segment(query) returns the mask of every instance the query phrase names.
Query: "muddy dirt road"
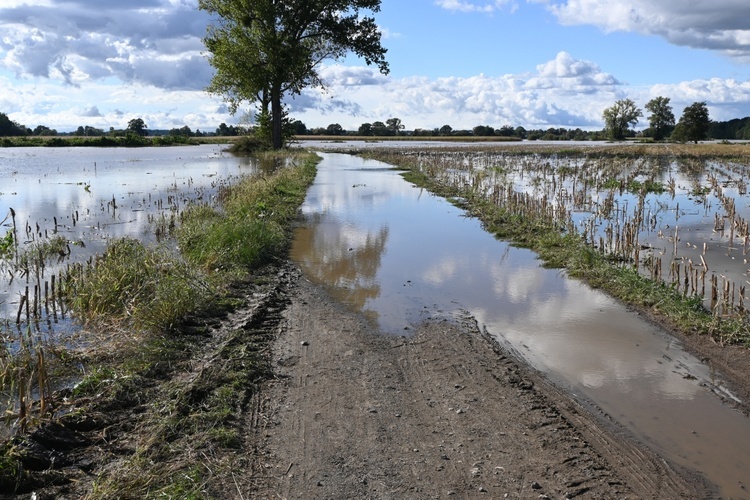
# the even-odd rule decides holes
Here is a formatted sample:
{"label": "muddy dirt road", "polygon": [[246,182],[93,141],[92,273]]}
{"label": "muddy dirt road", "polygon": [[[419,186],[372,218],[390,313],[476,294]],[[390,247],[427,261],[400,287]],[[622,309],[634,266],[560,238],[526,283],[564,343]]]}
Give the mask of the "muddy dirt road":
{"label": "muddy dirt road", "polygon": [[252,473],[243,481],[252,491],[244,498],[710,498],[715,496],[699,479],[680,472],[633,441],[594,410],[587,409],[519,364],[479,330],[474,321],[427,321],[408,337],[381,336],[365,318],[333,301],[323,289],[298,276],[272,353],[277,377],[256,398],[249,422],[252,446],[257,450]]}

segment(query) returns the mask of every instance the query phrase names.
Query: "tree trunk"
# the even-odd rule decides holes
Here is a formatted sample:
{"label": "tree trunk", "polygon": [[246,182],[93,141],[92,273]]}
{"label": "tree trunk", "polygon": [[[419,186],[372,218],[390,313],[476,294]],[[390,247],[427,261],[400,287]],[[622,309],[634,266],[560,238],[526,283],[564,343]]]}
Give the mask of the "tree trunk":
{"label": "tree trunk", "polygon": [[271,91],[271,103],[272,125],[272,148],[276,150],[283,148],[282,125],[283,111],[281,101],[281,94],[280,89],[274,87]]}

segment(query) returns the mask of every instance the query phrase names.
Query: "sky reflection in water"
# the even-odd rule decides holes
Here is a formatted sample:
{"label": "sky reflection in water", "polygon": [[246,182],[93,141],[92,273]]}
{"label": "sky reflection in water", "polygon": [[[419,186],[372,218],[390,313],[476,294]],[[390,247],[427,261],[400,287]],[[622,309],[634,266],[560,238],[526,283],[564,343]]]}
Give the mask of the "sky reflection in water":
{"label": "sky reflection in water", "polygon": [[668,456],[689,467],[700,469],[715,483],[721,484],[727,494],[740,494],[737,484],[750,466],[750,426],[747,419],[725,408],[702,384],[721,384],[708,368],[683,351],[678,342],[642,318],[602,294],[564,276],[561,271],[541,268],[533,252],[508,246],[484,231],[478,221],[467,217],[449,203],[407,183],[387,165],[345,155],[326,154],[302,210],[308,220],[296,236],[291,254],[311,279],[329,286],[333,295],[368,315],[386,333],[407,335],[411,326],[421,320],[468,312],[500,342],[565,387],[590,400]]}

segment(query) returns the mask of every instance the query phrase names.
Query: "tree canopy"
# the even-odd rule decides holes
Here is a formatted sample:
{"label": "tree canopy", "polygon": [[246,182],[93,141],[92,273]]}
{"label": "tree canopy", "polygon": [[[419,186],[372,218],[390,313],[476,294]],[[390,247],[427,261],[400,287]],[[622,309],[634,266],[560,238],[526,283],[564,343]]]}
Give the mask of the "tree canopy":
{"label": "tree canopy", "polygon": [[0,113],[0,137],[5,136],[24,136],[29,134],[29,130],[24,126],[16,122],[11,120],[5,113]]}
{"label": "tree canopy", "polygon": [[661,140],[665,138],[670,130],[675,124],[675,118],[670,105],[670,98],[660,96],[650,100],[644,108],[652,114],[648,118],[653,138],[656,140]]}
{"label": "tree canopy", "polygon": [[673,134],[673,139],[680,141],[692,141],[696,143],[700,140],[707,139],[710,123],[709,112],[705,102],[696,102],[683,109],[683,114],[676,127]]}
{"label": "tree canopy", "polygon": [[642,117],[642,112],[631,99],[629,99],[617,100],[613,106],[604,110],[603,117],[607,131],[612,139],[623,139],[626,133],[631,126],[635,126],[638,122],[638,118]]}
{"label": "tree canopy", "polygon": [[146,136],[148,131],[144,130],[148,127],[147,126],[142,118],[136,118],[129,120],[126,130],[134,132],[141,136]]}
{"label": "tree canopy", "polygon": [[364,59],[367,64],[376,64],[383,75],[390,72],[385,57],[386,50],[381,46],[381,34],[373,17],[363,16],[363,11],[379,12],[381,0],[199,0],[199,9],[218,15],[219,19],[209,27],[204,42],[210,54],[208,58],[216,72],[207,91],[223,96],[234,113],[243,102],[258,104],[261,116],[270,116],[272,147],[277,149],[283,146],[285,112],[282,104],[283,96],[299,94],[305,87],[323,85],[317,70],[321,62],[327,59],[338,59],[351,52]]}

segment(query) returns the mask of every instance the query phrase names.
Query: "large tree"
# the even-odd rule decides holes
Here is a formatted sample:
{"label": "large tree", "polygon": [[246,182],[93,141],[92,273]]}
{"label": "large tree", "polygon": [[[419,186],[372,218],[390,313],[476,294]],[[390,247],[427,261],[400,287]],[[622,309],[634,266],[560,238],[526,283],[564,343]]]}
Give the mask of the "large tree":
{"label": "large tree", "polygon": [[613,106],[604,110],[603,114],[603,118],[605,122],[605,126],[611,139],[623,139],[626,133],[631,126],[635,126],[638,122],[638,118],[642,116],[642,112],[631,99],[629,99],[617,100]]}
{"label": "large tree", "polygon": [[709,112],[705,102],[695,102],[683,110],[683,114],[675,128],[672,138],[679,141],[692,141],[696,143],[700,140],[707,139],[710,123]]}
{"label": "large tree", "polygon": [[146,136],[147,132],[146,130],[147,126],[142,118],[136,118],[129,120],[126,130],[134,132],[141,136]]}
{"label": "large tree", "polygon": [[22,136],[29,135],[29,130],[25,126],[13,121],[4,113],[0,113],[0,137],[7,136]]}
{"label": "large tree", "polygon": [[381,0],[199,0],[199,8],[217,15],[218,19],[209,28],[204,42],[209,52],[209,61],[217,71],[207,91],[223,96],[234,113],[243,101],[258,104],[261,117],[270,118],[273,149],[283,147],[283,139],[285,112],[282,104],[284,96],[299,94],[305,87],[323,85],[317,70],[321,62],[327,59],[338,59],[351,52],[364,59],[367,64],[376,64],[383,75],[390,72],[385,57],[386,50],[381,46],[381,34],[373,17],[363,16],[363,11],[379,12]]}
{"label": "large tree", "polygon": [[648,118],[653,138],[656,140],[661,140],[666,137],[669,131],[675,124],[675,118],[670,105],[670,98],[660,96],[651,100],[645,105],[645,109],[652,114]]}

